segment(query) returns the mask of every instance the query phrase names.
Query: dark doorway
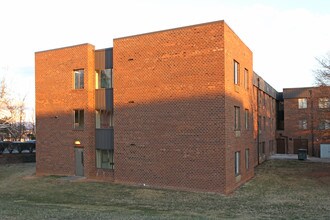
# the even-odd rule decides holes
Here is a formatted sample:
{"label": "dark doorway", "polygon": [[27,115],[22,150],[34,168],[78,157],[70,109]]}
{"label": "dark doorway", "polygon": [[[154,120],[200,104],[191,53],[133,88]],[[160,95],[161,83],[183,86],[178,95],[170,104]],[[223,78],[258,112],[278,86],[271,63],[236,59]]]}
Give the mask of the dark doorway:
{"label": "dark doorway", "polygon": [[75,165],[76,169],[75,174],[77,176],[84,176],[84,152],[83,148],[75,148]]}
{"label": "dark doorway", "polygon": [[285,139],[278,139],[276,140],[277,144],[277,154],[286,154],[285,145]]}

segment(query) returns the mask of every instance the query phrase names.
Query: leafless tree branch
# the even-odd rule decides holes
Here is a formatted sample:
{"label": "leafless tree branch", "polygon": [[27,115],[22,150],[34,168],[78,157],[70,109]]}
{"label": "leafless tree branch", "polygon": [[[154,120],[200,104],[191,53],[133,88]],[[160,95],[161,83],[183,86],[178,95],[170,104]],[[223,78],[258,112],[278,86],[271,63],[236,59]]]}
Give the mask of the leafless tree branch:
{"label": "leafless tree branch", "polygon": [[319,64],[319,68],[315,70],[314,71],[315,76],[316,84],[320,86],[330,86],[330,52],[325,56],[316,58]]}

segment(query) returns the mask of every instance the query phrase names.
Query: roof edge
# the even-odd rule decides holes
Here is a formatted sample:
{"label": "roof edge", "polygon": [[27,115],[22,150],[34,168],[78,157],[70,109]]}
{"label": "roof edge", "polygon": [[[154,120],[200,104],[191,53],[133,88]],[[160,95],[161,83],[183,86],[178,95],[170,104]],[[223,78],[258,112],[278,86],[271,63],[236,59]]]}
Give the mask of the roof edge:
{"label": "roof edge", "polygon": [[152,34],[160,33],[170,31],[176,30],[189,28],[201,26],[206,25],[220,23],[225,23],[225,21],[223,20],[217,20],[219,21],[215,21],[202,23],[192,25],[184,26],[173,28],[167,29],[156,31],[148,32],[140,34],[138,34],[127,36],[115,38],[114,37],[113,41],[118,40],[125,39],[129,38],[142,36]]}
{"label": "roof edge", "polygon": [[84,44],[79,44],[75,45],[67,46],[57,48],[45,50],[35,52],[35,54],[40,53],[52,51],[65,49],[70,48],[81,46],[85,46],[84,45],[95,47],[95,46],[89,43],[82,43]]}

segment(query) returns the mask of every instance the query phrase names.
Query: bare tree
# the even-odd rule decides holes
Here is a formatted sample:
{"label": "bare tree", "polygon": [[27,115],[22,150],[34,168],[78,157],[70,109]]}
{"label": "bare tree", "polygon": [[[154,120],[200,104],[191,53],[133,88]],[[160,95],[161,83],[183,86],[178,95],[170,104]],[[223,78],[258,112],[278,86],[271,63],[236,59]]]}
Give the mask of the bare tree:
{"label": "bare tree", "polygon": [[318,69],[314,70],[316,83],[320,86],[330,86],[330,52],[325,56],[317,58],[316,59],[320,65]]}
{"label": "bare tree", "polygon": [[15,98],[15,99],[11,97],[12,94],[7,87],[6,80],[3,78],[0,83],[0,132],[2,136],[1,138],[9,138],[19,140],[22,138],[25,131],[25,125],[24,121],[25,113],[25,101],[26,95],[22,100]]}

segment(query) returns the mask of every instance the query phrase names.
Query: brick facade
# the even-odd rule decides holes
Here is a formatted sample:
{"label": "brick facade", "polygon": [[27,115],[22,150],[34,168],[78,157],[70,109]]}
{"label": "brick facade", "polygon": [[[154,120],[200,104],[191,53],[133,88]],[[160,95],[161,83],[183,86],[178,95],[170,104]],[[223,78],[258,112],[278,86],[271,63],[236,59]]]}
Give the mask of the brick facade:
{"label": "brick facade", "polygon": [[[95,51],[94,46],[86,44],[46,51],[36,53],[36,65],[37,175],[77,175],[77,162],[75,158],[77,149],[83,149],[83,175],[88,178],[106,180],[129,184],[144,184],[157,187],[217,192],[227,194],[231,192],[254,176],[254,167],[263,161],[275,151],[275,140],[276,118],[275,105],[277,92],[253,71],[253,53],[227,25],[224,21],[210,23],[133,36],[115,39],[113,49]],[[97,156],[103,146],[95,143],[105,143],[106,139],[98,142],[98,136],[96,112],[100,107],[96,104],[100,98],[96,79],[103,68],[113,68],[113,103],[110,111],[113,115],[114,127],[114,169],[97,168],[97,161],[104,158]],[[73,125],[74,111],[78,109],[84,110],[84,129],[75,129]],[[78,69],[84,69],[84,89],[74,89],[74,72]],[[99,106],[109,106],[103,103]]]}
{"label": "brick facade", "polygon": [[233,80],[233,59],[239,61],[242,67],[249,69],[250,73],[249,83],[252,83],[252,53],[229,28],[223,21],[207,24],[118,39],[114,39],[114,73],[115,141],[116,149],[115,158],[116,164],[115,177],[116,181],[195,189],[208,191],[229,192],[253,176],[253,167],[246,171],[244,167],[244,156],[241,163],[242,172],[239,178],[234,178],[234,153],[242,150],[242,157],[246,148],[250,149],[252,161],[253,142],[243,144],[245,138],[252,139],[252,129],[248,131],[242,131],[240,137],[236,137],[233,126],[235,105],[240,106],[243,114],[245,108],[251,109],[251,93],[238,86],[240,90],[235,92]]}
{"label": "brick facade", "polygon": [[[301,148],[307,148],[309,156],[320,156],[320,144],[330,144],[330,129],[323,129],[321,123],[327,120],[330,124],[330,108],[319,108],[319,98],[330,98],[330,87],[312,87],[310,88],[299,88],[285,89],[283,90],[284,104],[284,129],[278,139],[285,139],[286,147],[286,153],[292,154],[293,153],[297,153],[297,150]],[[306,99],[306,108],[299,108],[298,101],[300,99]]]}

